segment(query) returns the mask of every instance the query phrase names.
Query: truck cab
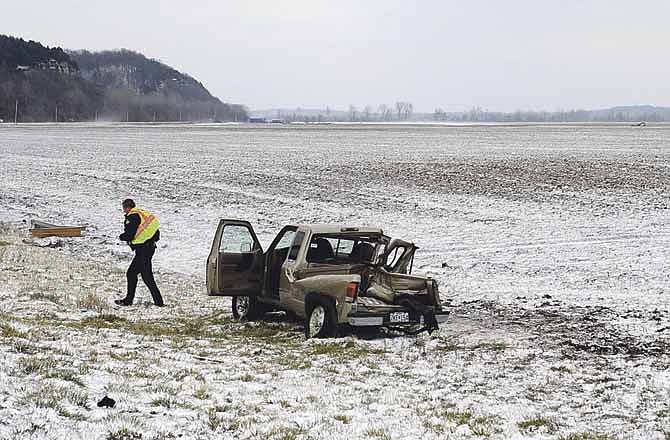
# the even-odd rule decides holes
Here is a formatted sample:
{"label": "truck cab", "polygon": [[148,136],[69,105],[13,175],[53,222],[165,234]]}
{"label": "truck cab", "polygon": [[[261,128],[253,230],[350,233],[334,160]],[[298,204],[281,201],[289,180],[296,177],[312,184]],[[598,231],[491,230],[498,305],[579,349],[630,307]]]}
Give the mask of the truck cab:
{"label": "truck cab", "polygon": [[442,309],[436,282],[430,278],[411,274],[414,255],[417,248],[413,243],[386,236],[380,228],[334,225],[287,225],[282,228],[265,252],[250,223],[243,220],[224,219],[219,223],[207,262],[207,289],[209,295],[233,297],[233,315],[238,318],[253,319],[270,310],[286,310],[305,320],[305,333],[307,337],[333,337],[342,326],[390,327],[411,332],[424,330],[432,331],[448,317]]}

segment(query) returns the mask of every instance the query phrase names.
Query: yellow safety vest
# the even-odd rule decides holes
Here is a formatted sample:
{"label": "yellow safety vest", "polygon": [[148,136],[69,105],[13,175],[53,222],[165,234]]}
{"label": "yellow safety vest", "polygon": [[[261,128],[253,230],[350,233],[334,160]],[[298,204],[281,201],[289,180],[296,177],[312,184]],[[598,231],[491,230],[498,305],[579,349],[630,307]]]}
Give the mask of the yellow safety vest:
{"label": "yellow safety vest", "polygon": [[134,239],[130,242],[133,244],[141,244],[152,238],[160,226],[158,219],[147,211],[136,208],[132,208],[128,213],[128,215],[133,214],[138,214],[140,218],[140,224],[137,229]]}

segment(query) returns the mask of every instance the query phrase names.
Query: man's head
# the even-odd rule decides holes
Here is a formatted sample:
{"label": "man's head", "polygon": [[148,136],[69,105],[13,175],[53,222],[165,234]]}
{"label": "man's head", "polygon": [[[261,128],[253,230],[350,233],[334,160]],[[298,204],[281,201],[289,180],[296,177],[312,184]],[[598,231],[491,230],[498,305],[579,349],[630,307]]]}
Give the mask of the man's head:
{"label": "man's head", "polygon": [[122,202],[123,212],[127,214],[133,207],[134,209],[136,205],[135,203],[132,199],[126,199]]}

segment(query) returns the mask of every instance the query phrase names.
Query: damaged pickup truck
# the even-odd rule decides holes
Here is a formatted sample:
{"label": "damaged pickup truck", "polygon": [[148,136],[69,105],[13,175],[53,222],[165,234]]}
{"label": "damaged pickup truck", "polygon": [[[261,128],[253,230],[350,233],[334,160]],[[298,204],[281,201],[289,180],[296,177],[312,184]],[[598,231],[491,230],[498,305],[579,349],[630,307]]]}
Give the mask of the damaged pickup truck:
{"label": "damaged pickup truck", "polygon": [[233,315],[237,318],[254,319],[271,310],[285,310],[305,319],[305,334],[307,338],[335,337],[342,326],[363,327],[385,327],[412,333],[434,330],[447,319],[448,312],[443,311],[436,281],[428,277],[411,275],[416,246],[412,243],[386,236],[380,228],[354,227],[334,225],[286,225],[264,252],[250,223],[245,220],[220,220],[207,262],[207,289],[209,295],[232,296]]}

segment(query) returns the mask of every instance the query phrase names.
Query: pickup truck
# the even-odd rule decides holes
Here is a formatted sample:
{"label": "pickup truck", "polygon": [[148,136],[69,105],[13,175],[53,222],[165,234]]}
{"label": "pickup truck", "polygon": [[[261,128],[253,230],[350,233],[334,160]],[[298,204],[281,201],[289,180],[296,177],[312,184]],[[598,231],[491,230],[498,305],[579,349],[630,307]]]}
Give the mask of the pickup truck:
{"label": "pickup truck", "polygon": [[412,243],[386,236],[380,228],[333,225],[288,225],[282,228],[265,253],[249,221],[224,219],[219,223],[207,261],[206,273],[208,295],[217,296],[232,296],[232,314],[239,319],[254,319],[271,310],[284,310],[305,320],[305,334],[307,338],[335,337],[343,326],[360,327],[385,327],[412,333],[434,330],[447,319],[448,313],[442,309],[436,281],[431,278],[411,274],[416,246]]}

